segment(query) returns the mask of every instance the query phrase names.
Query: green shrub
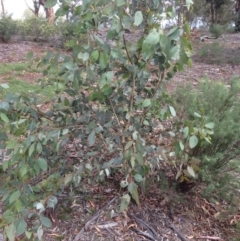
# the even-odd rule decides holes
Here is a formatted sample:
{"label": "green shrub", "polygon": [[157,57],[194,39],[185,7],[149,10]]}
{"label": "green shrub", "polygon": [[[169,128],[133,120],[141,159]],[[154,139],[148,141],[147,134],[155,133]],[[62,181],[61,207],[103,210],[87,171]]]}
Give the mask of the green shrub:
{"label": "green shrub", "polygon": [[8,42],[10,41],[12,36],[16,33],[16,22],[13,20],[12,20],[11,16],[5,16],[0,19],[0,39],[4,42]]}
{"label": "green shrub", "polygon": [[59,22],[58,25],[58,33],[61,40],[62,45],[63,45],[68,41],[76,38],[75,24],[71,22],[67,21],[62,21],[64,22]]}
{"label": "green shrub", "polygon": [[217,38],[223,34],[226,30],[227,26],[226,25],[212,24],[209,29],[210,33],[215,37]]}
{"label": "green shrub", "polygon": [[218,64],[222,63],[224,59],[223,57],[224,55],[223,46],[217,42],[213,42],[215,43],[205,44],[204,43],[200,49],[199,49],[198,53],[199,57],[205,61],[206,62],[212,64],[218,63]]}
{"label": "green shrub", "polygon": [[57,31],[56,27],[54,24],[50,24],[45,18],[37,17],[33,17],[20,21],[18,21],[18,34],[22,36],[23,39],[27,38],[25,37],[30,37],[34,39],[36,41],[46,41],[50,39],[52,37],[54,37]]}
{"label": "green shrub", "polygon": [[[1,108],[0,123],[2,128],[0,145],[7,150],[7,154],[13,154],[8,161],[3,161],[2,169],[3,173],[2,178],[3,182],[0,192],[6,210],[2,216],[1,226],[10,240],[14,240],[15,234],[20,235],[27,231],[26,236],[37,235],[40,240],[43,233],[43,226],[51,227],[51,220],[44,216],[44,208],[53,208],[57,203],[58,193],[62,192],[64,188],[70,185],[82,190],[98,182],[102,183],[105,178],[113,174],[117,169],[121,177],[120,185],[126,191],[121,199],[120,211],[125,211],[132,197],[139,206],[140,202],[138,190],[150,174],[150,170],[159,166],[162,161],[159,156],[163,148],[159,146],[149,138],[149,134],[153,127],[158,125],[159,119],[164,111],[164,118],[175,116],[176,112],[172,106],[163,109],[162,84],[165,78],[170,79],[176,71],[182,70],[186,64],[191,64],[190,56],[192,51],[190,41],[190,29],[188,24],[171,28],[166,34],[160,27],[152,26],[153,16],[160,13],[157,8],[148,13],[148,27],[141,26],[144,19],[142,13],[138,12],[132,16],[124,13],[129,1],[115,1],[116,5],[109,1],[83,1],[81,6],[76,7],[74,22],[75,29],[71,33],[76,39],[71,39],[67,45],[72,48],[71,54],[49,53],[37,65],[44,68],[41,84],[57,86],[56,99],[49,102],[46,112],[39,109],[37,98],[31,98],[25,93],[19,95],[9,94],[4,96]],[[107,41],[100,37],[98,32],[105,23],[109,23],[110,27],[107,32]],[[136,28],[140,29],[142,34],[138,34],[131,40],[125,31]],[[56,14],[62,16],[67,10],[65,0]],[[69,156],[73,149],[78,157],[69,161]],[[65,91],[61,96],[57,95],[60,91]],[[34,53],[29,53],[28,58],[32,57]],[[151,76],[155,77],[150,83]]]}
{"label": "green shrub", "polygon": [[57,27],[58,38],[60,39],[60,45],[67,48],[67,49],[71,48],[71,47],[68,42],[71,41],[76,41],[82,44],[86,44],[89,43],[89,39],[86,38],[85,33],[84,35],[81,29],[78,29],[78,31],[76,31],[76,22],[64,21],[60,21],[62,22],[58,22]]}
{"label": "green shrub", "polygon": [[[237,171],[235,159],[240,155],[240,106],[239,96],[240,92],[240,87],[239,78],[233,78],[229,86],[219,82],[215,83],[210,81],[202,81],[199,85],[197,90],[190,86],[187,86],[183,88],[178,88],[174,96],[176,103],[176,108],[179,109],[179,113],[183,113],[179,117],[181,123],[195,121],[194,112],[200,113],[200,115],[205,116],[210,123],[214,123],[214,133],[211,137],[211,145],[206,143],[196,146],[190,154],[191,155],[200,159],[201,160],[200,169],[200,174],[203,181],[207,181],[209,185],[205,192],[210,193],[214,190],[222,191],[226,189],[229,190],[233,190],[235,185],[237,185],[237,177],[235,177],[236,181],[229,182],[233,177],[234,173],[228,170],[233,170]],[[232,188],[228,189],[231,184]]]}

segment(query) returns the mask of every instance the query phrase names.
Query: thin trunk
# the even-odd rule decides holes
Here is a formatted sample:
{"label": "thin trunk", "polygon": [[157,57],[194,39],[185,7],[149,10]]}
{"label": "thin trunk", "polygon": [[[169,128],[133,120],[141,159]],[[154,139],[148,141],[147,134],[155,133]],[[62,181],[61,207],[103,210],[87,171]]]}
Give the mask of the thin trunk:
{"label": "thin trunk", "polygon": [[46,18],[48,19],[49,23],[53,24],[54,22],[54,12],[53,8],[45,8]]}
{"label": "thin trunk", "polygon": [[[49,23],[53,23],[54,21],[54,12],[53,8],[44,8],[46,16],[47,20],[48,18]],[[46,2],[46,0],[39,0],[39,4],[43,6],[43,8]]]}
{"label": "thin trunk", "polygon": [[236,0],[236,5],[235,9],[237,17],[236,15],[235,27],[235,31],[237,32],[240,32],[240,0]]}
{"label": "thin trunk", "polygon": [[214,24],[215,22],[215,18],[216,18],[215,14],[216,10],[215,12],[215,7],[214,0],[211,1],[210,9],[211,19],[211,23]]}
{"label": "thin trunk", "polygon": [[1,4],[2,12],[2,16],[4,17],[6,13],[5,10],[4,4],[4,0],[1,0]]}
{"label": "thin trunk", "polygon": [[36,16],[34,17],[38,17],[39,16],[39,12],[40,6],[39,2],[36,0],[33,1],[34,9],[33,9],[27,4],[26,0],[25,1],[25,3],[30,11]]}

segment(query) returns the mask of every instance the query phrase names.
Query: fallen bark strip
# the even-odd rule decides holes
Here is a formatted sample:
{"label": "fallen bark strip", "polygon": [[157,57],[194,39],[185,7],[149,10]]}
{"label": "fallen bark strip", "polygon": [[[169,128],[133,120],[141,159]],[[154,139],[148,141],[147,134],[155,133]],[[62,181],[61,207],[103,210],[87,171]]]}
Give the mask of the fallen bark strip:
{"label": "fallen bark strip", "polygon": [[137,229],[133,227],[130,228],[135,231],[137,233],[151,240],[155,241],[158,240],[151,235],[142,231]]}
{"label": "fallen bark strip", "polygon": [[84,226],[76,236],[73,241],[78,241],[82,235],[84,231],[84,230],[88,229],[89,225],[100,216],[101,212],[103,211],[119,197],[117,196],[115,197],[111,200],[103,207],[96,212]]}
{"label": "fallen bark strip", "polygon": [[171,224],[168,222],[166,222],[166,227],[171,228],[177,235],[182,241],[190,241],[172,224]]}
{"label": "fallen bark strip", "polygon": [[127,212],[128,216],[135,220],[139,225],[145,228],[150,231],[155,238],[159,237],[158,236],[157,232],[154,230],[156,229],[154,229],[145,222],[137,217],[135,215],[128,212],[128,214]]}
{"label": "fallen bark strip", "polygon": [[214,236],[199,236],[195,238],[200,239],[204,239],[217,240],[224,240],[222,238]]}

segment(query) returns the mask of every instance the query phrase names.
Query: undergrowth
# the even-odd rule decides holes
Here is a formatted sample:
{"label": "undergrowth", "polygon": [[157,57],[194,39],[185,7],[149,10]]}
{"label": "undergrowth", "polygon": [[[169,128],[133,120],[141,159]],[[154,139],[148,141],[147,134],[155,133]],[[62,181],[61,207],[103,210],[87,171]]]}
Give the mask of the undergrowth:
{"label": "undergrowth", "polygon": [[179,87],[174,94],[176,109],[178,109],[180,114],[179,118],[181,123],[188,122],[194,122],[196,118],[194,113],[200,113],[201,116],[205,116],[209,122],[214,123],[214,133],[211,137],[211,144],[205,143],[196,146],[192,151],[191,155],[201,159],[199,176],[200,180],[204,181],[207,185],[203,192],[204,195],[213,197],[215,195],[229,201],[234,201],[239,187],[239,181],[240,171],[239,167],[240,145],[240,104],[239,100],[240,88],[239,78],[232,78],[232,82],[228,86],[220,82],[212,82],[208,80],[203,80],[199,85],[197,89],[189,85],[182,88]]}

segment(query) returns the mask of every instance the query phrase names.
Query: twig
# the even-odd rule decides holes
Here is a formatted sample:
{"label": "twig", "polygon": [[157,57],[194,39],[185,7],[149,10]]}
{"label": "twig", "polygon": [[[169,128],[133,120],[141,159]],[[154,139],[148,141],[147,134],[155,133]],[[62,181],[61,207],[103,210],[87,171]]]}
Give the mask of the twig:
{"label": "twig", "polygon": [[151,240],[155,241],[156,239],[152,236],[151,235],[144,232],[133,227],[130,229],[132,229],[137,233],[138,233],[143,236]]}
{"label": "twig", "polygon": [[112,203],[119,197],[117,196],[115,197],[111,200],[102,208],[96,212],[84,226],[76,236],[73,241],[77,241],[79,240],[81,236],[85,229],[86,230],[88,228],[91,223],[99,217],[102,211],[103,211]]}
{"label": "twig", "polygon": [[189,241],[175,226],[174,225],[167,222],[166,221],[166,225],[167,227],[172,229],[182,241]]}
{"label": "twig", "polygon": [[195,238],[200,239],[205,239],[218,240],[223,240],[219,237],[211,236],[200,236]]}
{"label": "twig", "polygon": [[111,222],[113,223],[108,223],[100,225],[97,225],[98,228],[102,229],[106,229],[111,228],[119,225],[118,224],[117,222]]}
{"label": "twig", "polygon": [[135,220],[139,225],[147,229],[151,232],[153,236],[155,236],[156,239],[158,235],[156,231],[145,222],[142,220],[136,217],[135,215],[128,213],[128,217],[129,216]]}
{"label": "twig", "polygon": [[109,101],[113,112],[119,126],[120,128],[121,126],[121,125],[117,115],[113,106],[111,99],[109,97]]}

